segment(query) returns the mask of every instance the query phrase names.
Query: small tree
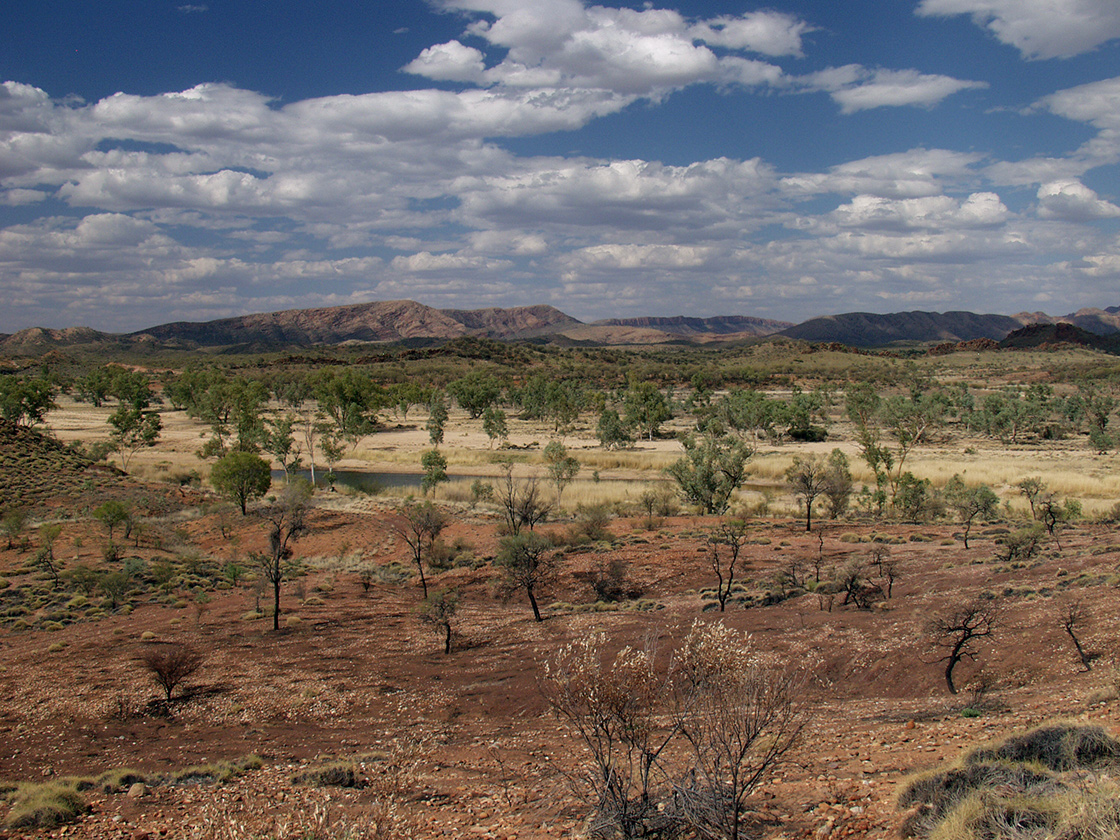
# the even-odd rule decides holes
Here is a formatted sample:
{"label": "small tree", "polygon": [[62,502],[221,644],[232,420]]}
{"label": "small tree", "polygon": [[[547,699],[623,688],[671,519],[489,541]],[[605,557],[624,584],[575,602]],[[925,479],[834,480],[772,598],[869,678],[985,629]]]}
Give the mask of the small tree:
{"label": "small tree", "polygon": [[7,550],[13,549],[16,540],[27,526],[28,512],[22,508],[15,507],[6,509],[0,519],[0,528],[7,540]]}
{"label": "small tree", "polygon": [[927,625],[927,632],[931,635],[933,645],[947,652],[937,661],[946,663],[944,674],[948,691],[954,695],[958,693],[953,677],[954,669],[964,659],[974,661],[978,653],[979,640],[990,637],[998,624],[999,616],[998,608],[992,601],[973,601],[944,615],[933,618]]}
{"label": "small tree", "polygon": [[418,571],[424,598],[428,599],[428,588],[424,568],[424,564],[441,532],[446,525],[446,518],[440,510],[429,501],[418,505],[410,499],[400,509],[396,518],[390,521],[390,529],[406,543],[410,550]]}
{"label": "small tree", "polygon": [[262,448],[277,461],[284,473],[286,485],[291,482],[291,471],[299,468],[301,459],[301,450],[295,439],[296,416],[291,413],[268,421],[265,427],[262,437]]}
{"label": "small tree", "polygon": [[823,494],[826,484],[825,476],[827,467],[820,457],[815,455],[810,455],[806,457],[795,456],[792,464],[785,473],[795,495],[801,499],[805,507],[806,525],[804,529],[808,532],[812,530],[812,507],[816,498]]}
{"label": "small tree", "polygon": [[150,674],[157,685],[163,689],[166,701],[170,703],[174,689],[199,670],[205,659],[203,655],[191,646],[184,644],[162,644],[152,646],[142,652],[139,657],[140,666]]}
{"label": "small tree", "polygon": [[125,525],[131,517],[131,513],[128,507],[122,502],[118,500],[108,500],[96,508],[93,512],[93,516],[101,522],[107,529],[110,542],[113,541],[115,527]]}
{"label": "small tree", "polygon": [[653,652],[625,647],[611,659],[606,658],[606,635],[597,632],[561,648],[554,659],[545,665],[541,689],[554,713],[587,748],[590,758],[588,768],[575,779],[595,809],[588,836],[611,836],[615,831],[623,838],[654,836],[654,826],[668,827],[671,817],[658,813],[657,804],[668,781],[668,772],[660,759],[678,733],[677,726],[665,723],[663,703],[669,692],[666,678],[656,670]]}
{"label": "small tree", "polygon": [[443,393],[437,392],[432,395],[429,405],[429,416],[426,427],[429,432],[430,441],[433,446],[439,446],[444,441],[444,428],[449,416]]}
{"label": "small tree", "polygon": [[604,408],[600,415],[597,426],[597,435],[603,448],[610,450],[617,449],[627,446],[633,442],[633,437],[629,429],[624,423],[616,409]]}
{"label": "small tree", "polygon": [[418,614],[422,622],[430,626],[443,637],[445,655],[450,654],[452,649],[453,626],[459,603],[459,592],[455,589],[439,589],[428,595],[418,609]]}
{"label": "small tree", "polygon": [[290,561],[294,553],[292,544],[305,534],[308,528],[306,519],[311,492],[308,485],[300,483],[288,486],[275,504],[263,511],[262,516],[268,526],[269,540],[269,552],[252,555],[254,560],[273,589],[273,630],[279,630],[281,584],[290,574]]}
{"label": "small tree", "polygon": [[432,449],[424,452],[421,457],[421,465],[424,471],[421,481],[422,492],[426,496],[440,484],[449,481],[447,473],[447,461],[438,449]]}
{"label": "small tree", "polygon": [[689,434],[682,441],[686,455],[665,470],[678,484],[681,495],[687,501],[698,506],[704,514],[722,515],[728,509],[731,497],[746,479],[746,461],[752,456],[752,451],[743,441],[727,436],[706,435],[698,437]]}
{"label": "small tree", "polygon": [[743,835],[742,821],[747,809],[747,797],[798,741],[806,720],[799,701],[800,681],[795,671],[765,662],[752,647],[748,639],[720,623],[704,625],[696,622],[674,659],[675,720],[690,749],[688,769],[675,786],[675,803],[685,824],[697,831],[697,836],[739,840]]}
{"label": "small tree", "polygon": [[110,437],[112,444],[121,456],[123,468],[127,470],[132,457],[142,448],[154,446],[160,435],[162,428],[162,423],[159,413],[153,410],[122,404],[108,417],[108,422],[113,428]]}
{"label": "small tree", "polygon": [[997,552],[997,559],[1007,562],[1026,561],[1034,557],[1038,553],[1045,528],[1040,524],[1036,523],[1029,527],[1017,530],[1008,535],[1004,539],[1002,550]]}
{"label": "small tree", "polygon": [[55,556],[54,546],[61,534],[62,526],[56,523],[45,523],[39,526],[39,533],[41,545],[35,557],[36,563],[41,569],[51,577],[53,588],[57,590],[60,582],[60,564]]}
{"label": "small tree", "polygon": [[210,480],[217,491],[239,505],[242,514],[246,515],[248,502],[264,496],[271,486],[272,475],[269,463],[255,453],[235,450],[221,457],[214,465],[211,472]]}
{"label": "small tree", "polygon": [[1036,506],[1037,502],[1044,492],[1046,487],[1040,477],[1028,477],[1020,481],[1015,485],[1020,491],[1023,496],[1027,499],[1031,512],[1032,519],[1038,519]]}
{"label": "small tree", "polygon": [[1082,512],[1080,502],[1073,499],[1066,499],[1063,503],[1050,493],[1038,503],[1038,518],[1049,535],[1053,537],[1058,550],[1062,550],[1057,534],[1060,526],[1064,523],[1080,516]]}
{"label": "small tree", "polygon": [[462,409],[466,411],[471,419],[477,419],[498,400],[501,394],[501,385],[495,377],[491,374],[476,370],[469,373],[464,377],[448,384],[447,389]]}
{"label": "small tree", "polygon": [[946,484],[944,494],[946,502],[958,515],[960,523],[964,526],[963,542],[966,550],[968,546],[968,539],[973,522],[978,518],[983,519],[995,516],[998,509],[999,498],[987,485],[969,486],[965,484],[958,474]]}
{"label": "small tree", "polygon": [[570,455],[561,441],[553,440],[545,448],[543,452],[549,476],[556,488],[556,508],[560,507],[563,489],[572,481],[581,469],[580,462],[574,457]]}
{"label": "small tree", "polygon": [[826,465],[822,490],[827,508],[827,514],[830,519],[835,519],[845,514],[849,505],[853,486],[853,482],[848,459],[842,450],[835,448],[830,454]]}
{"label": "small tree", "polygon": [[725,611],[725,607],[735,580],[736,565],[742,548],[746,541],[747,529],[746,523],[740,520],[730,520],[719,525],[709,533],[707,540],[709,567],[717,578],[717,597],[721,613]]}
{"label": "small tree", "polygon": [[529,601],[536,621],[543,621],[537,599],[538,593],[553,581],[558,567],[558,555],[546,539],[535,533],[530,532],[505,537],[501,540],[498,554],[495,561],[503,573],[498,589],[502,597],[507,599],[519,591],[524,591]]}
{"label": "small tree", "polygon": [[493,448],[495,440],[505,441],[509,435],[506,415],[503,410],[494,406],[488,406],[482,414],[483,430],[489,440],[489,448]]}
{"label": "small tree", "polygon": [[672,418],[672,411],[669,401],[653,382],[632,382],[624,397],[624,406],[627,426],[638,429],[639,433],[652,441],[659,431],[662,423]]}

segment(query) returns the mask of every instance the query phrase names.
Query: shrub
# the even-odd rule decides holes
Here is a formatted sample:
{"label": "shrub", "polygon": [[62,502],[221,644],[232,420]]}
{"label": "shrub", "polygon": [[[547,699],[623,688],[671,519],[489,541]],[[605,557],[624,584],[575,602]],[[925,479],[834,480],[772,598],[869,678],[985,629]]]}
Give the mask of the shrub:
{"label": "shrub", "polygon": [[799,734],[804,720],[797,703],[798,685],[792,672],[761,662],[746,639],[721,624],[702,625],[698,621],[678,651],[667,674],[656,668],[652,653],[625,648],[609,660],[605,655],[606,636],[599,633],[564,647],[546,667],[542,687],[551,708],[588,749],[590,763],[576,779],[594,809],[587,836],[656,837],[689,836],[738,838],[747,795],[782,759]]}
{"label": "shrub", "polygon": [[1036,524],[1029,527],[1018,530],[1004,537],[1002,550],[997,553],[997,558],[1005,562],[1026,561],[1034,557],[1040,549],[1042,536],[1046,529],[1040,524]]}
{"label": "shrub", "polygon": [[579,505],[578,510],[578,519],[570,531],[569,541],[573,543],[609,541],[613,536],[607,528],[611,516],[607,505],[595,504],[597,505]]}
{"label": "shrub", "polygon": [[293,783],[318,787],[332,787],[355,788],[362,786],[354,765],[347,762],[335,762],[325,765],[311,768],[296,774],[292,778]]}
{"label": "shrub", "polygon": [[204,661],[203,655],[192,647],[184,644],[155,645],[141,653],[139,660],[142,667],[165,692],[167,702],[171,700],[174,689],[199,669]]}
{"label": "shrub", "polygon": [[89,810],[85,799],[77,789],[77,779],[63,779],[39,784],[31,783],[20,784],[13,795],[11,808],[4,825],[10,829],[48,829],[73,821]]}

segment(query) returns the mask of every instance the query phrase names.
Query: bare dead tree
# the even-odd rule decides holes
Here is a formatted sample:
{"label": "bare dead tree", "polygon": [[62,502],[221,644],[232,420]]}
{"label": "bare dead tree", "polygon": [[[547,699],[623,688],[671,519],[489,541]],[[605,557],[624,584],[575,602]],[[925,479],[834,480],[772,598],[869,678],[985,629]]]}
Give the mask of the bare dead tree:
{"label": "bare dead tree", "polygon": [[998,608],[994,602],[976,600],[959,607],[944,615],[933,618],[926,626],[926,630],[932,637],[932,642],[938,648],[948,652],[937,661],[946,663],[944,674],[949,693],[956,695],[958,691],[953,679],[954,668],[964,659],[975,661],[980,640],[992,636],[1000,617]]}
{"label": "bare dead tree", "polygon": [[588,836],[613,836],[615,832],[625,840],[649,835],[655,824],[665,824],[668,818],[656,807],[669,780],[661,758],[677,733],[677,727],[662,716],[661,702],[668,694],[666,677],[655,668],[655,654],[650,650],[621,649],[611,660],[605,655],[606,636],[599,632],[562,648],[553,660],[545,665],[541,689],[553,712],[586,747],[591,758],[586,768],[572,778],[573,786],[593,803],[594,812]]}
{"label": "bare dead tree", "polygon": [[605,635],[597,634],[566,646],[546,667],[541,688],[552,709],[587,748],[592,760],[574,780],[594,805],[588,837],[654,837],[741,838],[748,796],[782,761],[801,733],[807,718],[799,701],[800,681],[793,671],[759,657],[747,637],[718,623],[696,623],[672,659],[667,673],[655,667],[655,652],[625,648],[612,659],[605,655]]}
{"label": "bare dead tree", "polygon": [[512,463],[507,462],[503,467],[503,478],[497,486],[495,495],[503,513],[506,529],[510,535],[517,536],[526,525],[531,531],[538,524],[546,520],[552,508],[542,497],[537,478],[531,477],[521,482],[515,481],[512,474]]}
{"label": "bare dead tree", "polygon": [[717,597],[721,613],[725,608],[735,577],[736,566],[742,548],[746,541],[747,525],[741,520],[728,520],[715,527],[708,535],[707,540],[709,567],[717,579]]}
{"label": "bare dead tree", "polygon": [[1078,627],[1083,626],[1086,616],[1084,606],[1080,599],[1067,604],[1061,615],[1061,621],[1063,628],[1072,640],[1085,671],[1092,671],[1092,657],[1084,650],[1076,631]]}
{"label": "bare dead tree", "polygon": [[844,591],[844,599],[841,605],[845,606],[853,602],[857,608],[863,610],[870,609],[873,603],[883,596],[882,587],[867,578],[867,568],[865,562],[859,558],[852,558],[837,571],[836,585],[839,591]]}

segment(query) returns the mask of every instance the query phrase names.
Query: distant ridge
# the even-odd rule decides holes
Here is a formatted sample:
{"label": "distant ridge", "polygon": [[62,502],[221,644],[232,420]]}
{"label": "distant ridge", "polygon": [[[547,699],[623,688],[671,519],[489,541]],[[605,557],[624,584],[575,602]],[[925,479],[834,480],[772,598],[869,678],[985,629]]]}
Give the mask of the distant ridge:
{"label": "distant ridge", "polygon": [[819,344],[835,344],[858,348],[888,347],[899,344],[931,344],[952,346],[985,340],[998,342],[1027,324],[1071,325],[1095,335],[1120,335],[1120,306],[1083,309],[1066,316],[1051,316],[1042,312],[1022,312],[1012,316],[957,311],[944,313],[917,311],[886,314],[859,312],[817,317],[799,324],[742,315],[730,315],[707,318],[680,316],[607,319],[586,324],[549,305],[467,310],[434,308],[408,299],[331,307],[260,313],[205,322],[179,322],[163,324],[129,334],[111,334],[84,327],[61,329],[29,328],[0,338],[0,349],[11,355],[39,356],[68,347],[83,352],[125,351],[150,353],[201,348],[253,352],[351,343],[442,342],[464,337],[543,341],[563,346],[655,346],[669,344],[717,344],[776,336]]}
{"label": "distant ridge", "polygon": [[964,311],[943,313],[918,311],[889,314],[879,314],[860,312],[815,318],[780,332],[781,336],[813,342],[839,343],[855,347],[878,347],[900,342],[963,342],[983,338],[999,341],[1024,323],[1013,317],[1001,315],[982,315]]}
{"label": "distant ridge", "polygon": [[593,326],[618,326],[657,330],[672,335],[687,337],[736,335],[745,336],[762,336],[769,335],[794,326],[791,322],[787,322],[746,316],[722,316],[707,318],[678,316],[674,317],[646,317],[622,319],[606,319],[593,322]]}

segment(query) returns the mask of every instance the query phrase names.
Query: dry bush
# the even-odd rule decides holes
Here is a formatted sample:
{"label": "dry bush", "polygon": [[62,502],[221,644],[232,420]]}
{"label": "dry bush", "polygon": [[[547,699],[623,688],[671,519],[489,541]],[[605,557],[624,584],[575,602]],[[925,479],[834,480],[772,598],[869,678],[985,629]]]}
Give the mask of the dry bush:
{"label": "dry bush", "polygon": [[593,808],[589,837],[741,837],[748,795],[782,760],[801,732],[805,719],[797,701],[799,683],[792,672],[760,660],[747,638],[719,624],[696,623],[664,674],[659,670],[654,652],[626,647],[608,660],[602,633],[565,646],[545,669],[541,688],[551,707],[590,752],[588,765],[572,777],[575,789]]}
{"label": "dry bush", "polygon": [[661,701],[667,694],[666,678],[657,674],[652,651],[624,648],[608,663],[605,657],[605,635],[596,634],[563,647],[552,662],[545,664],[542,689],[554,713],[571,729],[590,752],[590,763],[571,778],[577,793],[591,802],[594,812],[588,833],[592,837],[605,837],[617,832],[624,838],[647,836],[669,827],[663,812],[658,807],[670,781],[660,758],[676,733],[660,719]]}
{"label": "dry bush", "polygon": [[141,666],[165,692],[165,699],[169,702],[176,687],[193,674],[202,666],[205,656],[188,644],[164,644],[151,646],[139,655],[138,660]]}

